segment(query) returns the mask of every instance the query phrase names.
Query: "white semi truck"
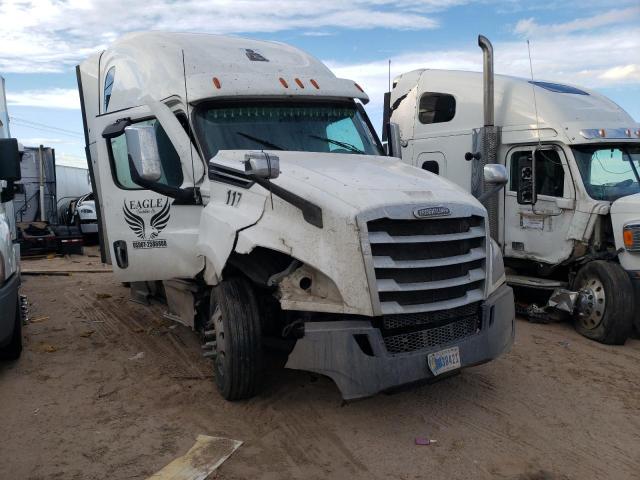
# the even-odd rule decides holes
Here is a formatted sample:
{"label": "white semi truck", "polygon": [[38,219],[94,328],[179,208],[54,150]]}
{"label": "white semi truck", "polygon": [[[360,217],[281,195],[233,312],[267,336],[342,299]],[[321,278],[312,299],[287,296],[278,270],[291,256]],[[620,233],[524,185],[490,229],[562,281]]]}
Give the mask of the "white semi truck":
{"label": "white semi truck", "polygon": [[12,202],[14,194],[14,182],[20,179],[20,153],[18,141],[9,137],[9,128],[4,91],[4,79],[0,76],[0,360],[15,360],[20,356],[22,349],[22,318],[19,291],[20,279],[19,263],[20,253],[18,244],[14,243],[15,237],[15,226],[13,220]]}
{"label": "white semi truck", "polygon": [[[493,51],[489,41],[481,36],[478,43],[484,52],[484,73],[419,69],[395,77],[391,94],[386,96],[385,114],[392,131],[398,131],[402,158],[406,163],[435,173],[456,183],[477,196],[484,190],[480,171],[485,164],[497,163],[505,166],[510,173],[510,182],[502,195],[494,195],[486,204],[492,223],[492,235],[501,247],[505,260],[508,282],[514,286],[547,291],[548,305],[572,317],[578,332],[597,341],[614,344],[624,343],[631,332],[633,321],[640,330],[640,127],[624,110],[607,98],[590,90],[562,84],[493,75]],[[535,306],[527,311],[530,315],[546,314]]]}
{"label": "white semi truck", "polygon": [[[355,82],[337,78],[319,60],[286,44],[199,34],[140,33],[128,35],[77,67],[88,158],[100,228],[100,241],[105,261],[112,263],[115,277],[140,292],[140,282],[167,300],[170,316],[202,333],[206,355],[215,358],[215,380],[220,391],[227,400],[252,396],[259,385],[263,337],[275,337],[292,345],[286,366],[331,376],[347,400],[489,361],[506,351],[513,341],[515,312],[511,287],[506,286],[501,253],[489,236],[486,210],[476,199],[451,182],[385,155],[362,106],[369,98]],[[489,166],[486,174],[498,183],[506,181],[506,171]]]}

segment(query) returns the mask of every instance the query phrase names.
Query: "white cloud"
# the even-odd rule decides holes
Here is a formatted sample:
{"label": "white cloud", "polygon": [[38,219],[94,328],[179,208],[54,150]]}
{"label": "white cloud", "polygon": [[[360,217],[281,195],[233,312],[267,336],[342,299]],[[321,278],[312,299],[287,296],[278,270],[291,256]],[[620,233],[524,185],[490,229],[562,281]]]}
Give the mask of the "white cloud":
{"label": "white cloud", "polygon": [[6,97],[8,106],[22,106],[46,108],[71,109],[79,109],[80,106],[78,93],[76,89],[70,89],[55,88],[47,90],[29,90],[18,92],[7,91]]}
{"label": "white cloud", "polygon": [[153,2],[134,2],[122,0],[98,0],[61,2],[53,0],[25,0],[18,2],[0,2],[0,17],[2,21],[2,41],[0,45],[0,72],[57,72],[67,69],[92,53],[98,51],[126,32],[146,30],[193,31],[213,33],[240,33],[247,34],[294,30],[305,33],[324,32],[328,29],[362,29],[381,28],[401,30],[433,29],[439,24],[429,15],[468,0],[351,0],[347,3],[342,0],[289,0],[283,5],[274,7],[273,3],[261,0],[222,0],[205,2],[201,0],[157,0]]}
{"label": "white cloud", "polygon": [[619,81],[623,81],[640,82],[640,65],[636,64],[628,64],[630,65],[619,66],[611,68],[607,70],[600,75],[600,78],[604,80]]}
{"label": "white cloud", "polygon": [[640,15],[640,6],[612,10],[589,17],[579,18],[569,22],[554,24],[547,24],[541,25],[536,22],[534,18],[528,18],[519,21],[514,28],[514,33],[529,37],[546,36],[557,34],[566,34],[581,31],[590,30],[609,25],[632,21]]}

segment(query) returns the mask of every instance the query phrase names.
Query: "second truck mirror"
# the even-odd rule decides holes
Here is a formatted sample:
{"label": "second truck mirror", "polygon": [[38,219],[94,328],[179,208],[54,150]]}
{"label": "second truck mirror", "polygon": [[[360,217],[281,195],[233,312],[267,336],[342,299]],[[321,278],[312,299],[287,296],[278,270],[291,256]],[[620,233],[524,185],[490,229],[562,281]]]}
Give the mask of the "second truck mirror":
{"label": "second truck mirror", "polygon": [[398,158],[402,158],[401,141],[400,129],[398,124],[391,122],[387,124],[387,144],[388,156],[392,156]]}
{"label": "second truck mirror", "polygon": [[280,173],[279,164],[279,158],[275,155],[262,152],[251,152],[245,155],[245,172],[249,175],[264,179],[274,179],[278,177]]}
{"label": "second truck mirror", "polygon": [[0,139],[0,180],[13,181],[21,180],[20,161],[20,153],[17,140],[12,138]]}
{"label": "second truck mirror", "polygon": [[535,182],[535,166],[533,160],[533,153],[532,155],[520,160],[516,174],[519,175],[518,183],[517,200],[518,204],[527,205],[534,205],[537,201],[537,194]]}
{"label": "second truck mirror", "polygon": [[483,169],[484,179],[486,183],[494,185],[499,186],[505,185],[508,181],[508,174],[506,169],[504,165],[498,164],[486,164]]}
{"label": "second truck mirror", "polygon": [[156,182],[161,178],[162,170],[156,135],[155,127],[146,125],[144,126],[129,126],[124,129],[125,133],[128,154],[131,160],[132,167],[136,169],[137,176],[144,180],[151,182]]}

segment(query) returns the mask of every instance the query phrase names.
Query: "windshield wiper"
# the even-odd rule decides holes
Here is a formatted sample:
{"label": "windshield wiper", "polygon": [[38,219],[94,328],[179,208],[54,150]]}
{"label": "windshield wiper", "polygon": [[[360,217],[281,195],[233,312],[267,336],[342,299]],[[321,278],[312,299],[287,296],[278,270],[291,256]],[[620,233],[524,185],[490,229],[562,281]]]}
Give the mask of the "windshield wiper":
{"label": "windshield wiper", "polygon": [[283,150],[283,148],[275,144],[263,139],[247,134],[243,132],[237,131],[236,134],[253,141],[261,144],[271,149],[278,150]]}
{"label": "windshield wiper", "polygon": [[353,145],[345,142],[343,142],[325,137],[320,136],[311,134],[310,137],[316,139],[328,142],[342,147],[352,152],[360,154],[365,154],[365,152],[359,149]]}

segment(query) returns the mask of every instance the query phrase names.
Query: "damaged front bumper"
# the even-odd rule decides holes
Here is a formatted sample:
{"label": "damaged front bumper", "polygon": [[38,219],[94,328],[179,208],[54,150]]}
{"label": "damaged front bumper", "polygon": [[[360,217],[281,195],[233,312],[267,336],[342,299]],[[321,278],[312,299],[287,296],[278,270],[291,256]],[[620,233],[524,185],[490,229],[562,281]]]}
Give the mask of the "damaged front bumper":
{"label": "damaged front bumper", "polygon": [[[515,308],[512,289],[504,284],[482,304],[480,326],[477,332],[453,342],[411,352],[394,354],[388,352],[380,329],[376,328],[368,320],[350,320],[327,322],[305,322],[304,337],[298,340],[286,364],[287,368],[310,371],[325,375],[334,380],[346,400],[370,396],[382,391],[406,384],[434,378],[427,361],[429,354],[453,346],[459,346],[461,369],[484,363],[499,356],[510,348],[514,337]],[[367,337],[370,350],[361,346],[357,338],[363,335]]]}

